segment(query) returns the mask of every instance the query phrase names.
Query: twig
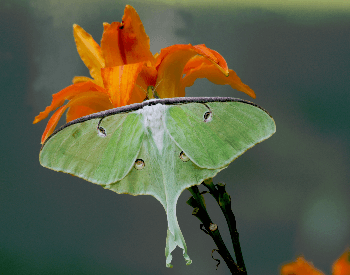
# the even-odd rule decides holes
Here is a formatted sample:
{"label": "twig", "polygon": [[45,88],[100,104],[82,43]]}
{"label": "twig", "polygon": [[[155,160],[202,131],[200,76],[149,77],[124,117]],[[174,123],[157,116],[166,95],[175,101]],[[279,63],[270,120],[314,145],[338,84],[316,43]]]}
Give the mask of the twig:
{"label": "twig", "polygon": [[235,216],[232,211],[231,206],[231,198],[229,194],[225,191],[225,185],[220,183],[215,186],[213,183],[212,179],[206,179],[202,184],[208,188],[210,193],[215,199],[218,203],[224,215],[228,225],[233,246],[237,263],[241,270],[247,274],[246,268],[244,263],[242,251],[240,245],[239,238],[239,234],[236,227],[236,223]]}
{"label": "twig", "polygon": [[217,251],[221,256],[225,262],[232,274],[248,274],[240,268],[235,262],[229,252],[223,241],[217,225],[213,223],[208,214],[206,208],[205,201],[197,186],[193,186],[188,189],[192,195],[186,203],[194,208],[192,215],[196,216],[203,224],[206,233],[210,235],[214,241],[218,249]]}

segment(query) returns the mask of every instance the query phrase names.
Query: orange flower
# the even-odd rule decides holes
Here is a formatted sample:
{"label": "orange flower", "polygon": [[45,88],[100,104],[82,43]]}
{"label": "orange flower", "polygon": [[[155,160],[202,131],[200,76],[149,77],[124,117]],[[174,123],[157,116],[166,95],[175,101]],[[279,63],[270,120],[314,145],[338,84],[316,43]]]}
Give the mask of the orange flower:
{"label": "orange flower", "polygon": [[[325,274],[315,268],[311,263],[307,262],[302,256],[297,258],[296,262],[286,264],[282,266],[281,271],[281,275],[323,275]],[[332,275],[350,275],[350,248],[348,248],[341,256],[339,259],[334,262],[332,269]]]}
{"label": "orange flower", "polygon": [[350,248],[348,248],[337,261],[333,264],[332,269],[332,271],[333,275],[349,275],[350,273]]}
{"label": "orange flower", "polygon": [[307,262],[302,256],[297,258],[296,262],[291,263],[283,265],[281,269],[281,275],[324,275],[321,271],[317,270],[312,264],[312,263]]}
{"label": "orange flower", "polygon": [[[228,84],[233,88],[243,92],[255,98],[254,91],[242,82],[233,70],[229,70],[223,57],[215,51],[208,48],[203,44],[194,46],[178,44],[162,49],[159,54],[151,55],[149,38],[145,32],[143,25],[138,15],[133,7],[126,5],[122,22],[104,23],[104,30],[101,42],[101,46],[96,43],[93,38],[78,25],[73,26],[75,40],[78,52],[81,58],[90,71],[91,78],[80,76],[73,78],[73,84],[53,95],[52,103],[36,117],[33,123],[36,123],[46,118],[50,112],[56,110],[50,119],[42,136],[41,143],[53,132],[63,113],[68,109],[66,116],[67,122],[89,114],[126,105],[140,102],[153,96],[146,93],[147,88],[161,82],[156,91],[161,98],[172,97],[185,97],[185,87],[192,86],[196,78],[206,78],[216,84]],[[70,101],[64,105],[66,100]]]}

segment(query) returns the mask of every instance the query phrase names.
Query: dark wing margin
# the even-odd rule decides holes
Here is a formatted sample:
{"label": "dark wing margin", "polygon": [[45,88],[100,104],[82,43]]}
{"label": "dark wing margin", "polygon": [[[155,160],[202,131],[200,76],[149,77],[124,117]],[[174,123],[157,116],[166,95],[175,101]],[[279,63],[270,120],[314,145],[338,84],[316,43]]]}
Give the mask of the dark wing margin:
{"label": "dark wing margin", "polygon": [[110,116],[115,114],[132,112],[142,108],[146,106],[150,106],[158,104],[171,105],[179,105],[189,103],[198,103],[221,102],[240,102],[252,105],[259,108],[265,112],[269,115],[267,111],[258,105],[254,103],[249,101],[236,98],[228,97],[177,97],[179,98],[174,98],[156,99],[148,100],[141,103],[138,103],[112,109],[110,109],[100,112],[91,114],[91,115],[81,117],[70,122],[62,126],[56,130],[47,138],[42,146],[42,148],[49,139],[60,131],[69,126],[73,124],[81,123],[85,121],[97,118],[102,118]]}

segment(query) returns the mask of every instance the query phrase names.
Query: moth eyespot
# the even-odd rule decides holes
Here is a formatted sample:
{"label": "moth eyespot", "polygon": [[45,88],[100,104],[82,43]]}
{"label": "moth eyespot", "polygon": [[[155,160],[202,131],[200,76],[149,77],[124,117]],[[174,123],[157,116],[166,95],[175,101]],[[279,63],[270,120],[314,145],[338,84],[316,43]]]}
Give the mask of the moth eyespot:
{"label": "moth eyespot", "polygon": [[210,231],[212,231],[212,232],[216,230],[218,228],[217,224],[215,224],[211,223],[209,227]]}
{"label": "moth eyespot", "polygon": [[145,166],[145,164],[143,160],[142,159],[138,159],[136,160],[134,165],[135,169],[140,170],[142,170]]}
{"label": "moth eyespot", "polygon": [[180,158],[183,162],[187,162],[189,159],[189,158],[182,150],[179,157],[180,157]]}
{"label": "moth eyespot", "polygon": [[82,134],[80,129],[78,129],[76,130],[72,133],[72,135],[75,139],[76,138],[80,137],[81,135]]}
{"label": "moth eyespot", "polygon": [[210,122],[212,119],[213,115],[211,111],[208,111],[204,113],[203,118],[204,118],[204,122]]}
{"label": "moth eyespot", "polygon": [[98,126],[97,129],[98,135],[101,137],[106,137],[107,133],[105,129],[101,126]]}

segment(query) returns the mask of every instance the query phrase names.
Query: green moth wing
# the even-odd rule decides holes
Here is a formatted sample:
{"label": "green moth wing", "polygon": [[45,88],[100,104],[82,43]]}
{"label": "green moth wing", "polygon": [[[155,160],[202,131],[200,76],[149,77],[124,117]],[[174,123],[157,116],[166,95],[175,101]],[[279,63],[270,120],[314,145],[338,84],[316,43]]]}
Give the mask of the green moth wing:
{"label": "green moth wing", "polygon": [[225,102],[210,102],[203,104],[192,104],[176,105],[169,108],[166,119],[166,123],[169,133],[190,159],[200,167],[204,168],[213,169],[221,168],[227,165],[254,145],[268,138],[271,134],[275,132],[275,124],[268,113],[252,104],[243,103],[239,101],[229,101]]}
{"label": "green moth wing", "polygon": [[176,218],[176,203],[183,190],[215,176],[218,172],[227,167],[229,163],[251,147],[272,135],[275,131],[275,123],[266,111],[251,103],[239,99],[219,98],[185,98],[157,99],[105,111],[80,118],[65,125],[50,136],[44,143],[40,153],[40,161],[43,166],[56,170],[72,174],[102,186],[118,193],[126,193],[134,195],[152,195],[162,204],[167,214],[168,226],[165,254],[167,267],[171,267],[171,252],[178,246],[183,249],[183,254],[187,264],[191,264],[185,241]]}
{"label": "green moth wing", "polygon": [[143,129],[140,117],[135,114],[126,114],[124,113],[117,116],[111,116],[104,118],[101,122],[101,118],[95,118],[78,123],[71,124],[54,134],[50,136],[43,146],[40,153],[40,163],[45,167],[58,171],[69,173],[95,183],[104,185],[117,181],[125,177],[132,167],[141,147],[143,133]]}

